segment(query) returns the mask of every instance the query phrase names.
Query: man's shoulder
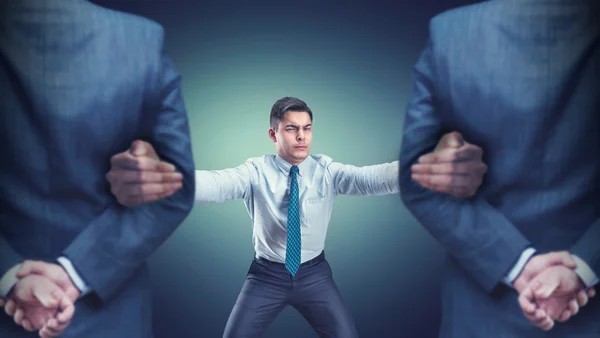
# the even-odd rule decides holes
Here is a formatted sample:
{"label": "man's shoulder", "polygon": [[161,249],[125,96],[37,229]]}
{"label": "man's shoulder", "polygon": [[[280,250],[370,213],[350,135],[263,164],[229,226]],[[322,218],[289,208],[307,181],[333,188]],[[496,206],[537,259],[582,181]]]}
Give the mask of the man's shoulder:
{"label": "man's shoulder", "polygon": [[105,30],[121,33],[125,33],[129,36],[134,36],[143,40],[156,41],[163,38],[164,32],[162,25],[148,18],[137,15],[108,8],[92,3],[87,3],[90,7],[90,13],[94,12],[90,19],[93,20],[92,24],[104,26]]}
{"label": "man's shoulder", "polygon": [[262,170],[266,167],[268,167],[274,165],[275,161],[275,156],[277,155],[269,154],[264,154],[266,155],[251,157],[246,159],[243,164],[258,171]]}
{"label": "man's shoulder", "polygon": [[440,34],[445,35],[456,33],[462,34],[462,29],[466,27],[471,29],[475,26],[487,24],[488,20],[486,19],[490,14],[497,15],[501,13],[497,13],[504,4],[497,1],[486,1],[478,3],[467,5],[450,9],[435,15],[430,21],[429,25],[431,37],[435,39],[436,35]]}
{"label": "man's shoulder", "polygon": [[323,167],[325,168],[329,167],[330,164],[333,163],[333,159],[330,157],[326,155],[322,154],[312,154],[308,156],[315,162],[316,162],[317,166]]}
{"label": "man's shoulder", "polygon": [[497,10],[500,5],[498,1],[485,1],[477,3],[461,6],[449,9],[442,12],[434,16],[431,20],[432,23],[442,23],[450,21],[456,23],[456,19],[462,18],[466,16],[478,15],[487,12]]}

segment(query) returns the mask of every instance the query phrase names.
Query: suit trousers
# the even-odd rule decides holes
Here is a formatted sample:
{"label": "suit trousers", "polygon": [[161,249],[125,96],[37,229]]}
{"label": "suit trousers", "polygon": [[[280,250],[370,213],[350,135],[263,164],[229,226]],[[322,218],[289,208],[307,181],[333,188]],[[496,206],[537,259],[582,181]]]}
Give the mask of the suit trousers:
{"label": "suit trousers", "polygon": [[308,322],[320,337],[337,338],[354,338],[358,336],[353,319],[343,303],[341,296],[332,276],[332,270],[322,251],[318,257],[302,264],[294,277],[291,275],[282,263],[275,263],[262,258],[255,258],[250,267],[244,284],[231,313],[225,328],[224,337],[229,338],[254,338],[262,336],[270,324],[285,307],[289,305],[296,309]]}

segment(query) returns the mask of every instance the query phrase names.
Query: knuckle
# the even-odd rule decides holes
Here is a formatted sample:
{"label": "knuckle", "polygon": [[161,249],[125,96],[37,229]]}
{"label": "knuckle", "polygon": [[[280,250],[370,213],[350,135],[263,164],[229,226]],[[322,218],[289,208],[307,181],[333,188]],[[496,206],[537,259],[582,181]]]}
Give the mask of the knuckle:
{"label": "knuckle", "polygon": [[444,181],[445,181],[444,183],[448,185],[456,185],[458,183],[458,179],[457,177],[453,175],[449,175]]}
{"label": "knuckle", "polygon": [[136,178],[138,182],[145,182],[143,181],[147,180],[147,173],[143,171],[139,171],[137,172],[136,173]]}
{"label": "knuckle", "polygon": [[449,160],[453,162],[454,162],[458,161],[459,157],[459,151],[457,150],[452,150],[449,155]]}
{"label": "knuckle", "polygon": [[459,166],[457,162],[446,163],[447,168],[450,173],[454,173],[458,170]]}

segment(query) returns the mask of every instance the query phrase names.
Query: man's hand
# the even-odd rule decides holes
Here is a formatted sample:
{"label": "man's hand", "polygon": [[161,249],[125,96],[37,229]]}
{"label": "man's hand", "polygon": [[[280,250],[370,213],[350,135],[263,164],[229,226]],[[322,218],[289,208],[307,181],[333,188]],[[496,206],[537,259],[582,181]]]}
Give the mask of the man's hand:
{"label": "man's hand", "polygon": [[182,187],[182,174],[175,172],[175,166],[166,162],[160,160],[152,146],[147,142],[136,140],[127,151],[114,155],[111,159],[111,169],[106,176],[111,186],[111,191],[116,197],[119,203],[125,206],[130,207],[149,202],[162,199],[171,195]]}
{"label": "man's hand", "polygon": [[[554,299],[565,299],[569,307],[564,311],[570,315],[564,315],[557,320],[565,321],[571,316],[577,315],[580,307],[587,305],[589,297],[593,297],[595,293],[594,287],[584,291],[585,286],[573,270],[562,266],[554,266],[543,271],[539,274],[530,282],[529,286],[533,292],[533,294],[540,307],[544,308],[544,302]],[[552,312],[548,314],[553,317]]]}
{"label": "man's hand", "polygon": [[[20,268],[16,275],[23,280],[29,277],[42,277],[47,279],[58,287],[65,296],[68,301],[72,304],[80,297],[80,291],[73,283],[64,269],[60,265],[38,261],[31,261],[27,260],[22,263]],[[58,317],[50,318],[45,324],[40,331],[41,337],[55,337],[62,333],[69,325],[72,313],[67,322]],[[8,315],[14,315],[16,321],[18,313],[24,311],[18,303],[11,305],[10,298],[5,307],[15,306],[13,312],[7,311]],[[25,327],[26,323],[23,326]]]}
{"label": "man's hand", "polygon": [[[26,330],[31,332],[39,330],[41,338],[47,338],[59,336],[69,324],[75,311],[73,303],[60,287],[47,278],[39,275],[29,275],[19,280],[10,293],[9,298],[4,305],[6,314],[14,317],[15,323],[21,326]],[[6,301],[2,299],[2,304]]]}
{"label": "man's hand", "polygon": [[17,275],[18,278],[23,278],[30,275],[40,275],[49,279],[59,287],[73,303],[80,297],[80,290],[75,286],[66,272],[60,265],[41,261],[35,261],[27,260],[22,263]]}
{"label": "man's hand", "polygon": [[487,166],[482,162],[483,150],[479,147],[464,141],[461,134],[457,132],[451,132],[442,137],[434,151],[419,158],[419,163],[412,166],[412,178],[422,186],[428,189],[453,195],[460,198],[466,198],[474,195],[481,184],[483,177],[487,170]]}
{"label": "man's hand", "polygon": [[571,269],[576,269],[576,262],[568,251],[561,251],[559,252],[553,252],[533,256],[527,263],[517,278],[513,281],[513,287],[520,293],[524,290],[527,285],[540,273],[546,269],[553,266],[564,266]]}
{"label": "man's hand", "polygon": [[[565,321],[577,313],[576,309],[586,304],[588,299],[588,294],[582,289],[579,293],[577,289],[571,293],[552,293],[549,297],[541,298],[536,300],[533,287],[548,278],[547,270],[552,271],[557,268],[561,271],[568,271],[577,278],[577,276],[573,270],[577,266],[571,255],[565,251],[560,252],[552,252],[547,254],[534,256],[528,262],[519,276],[513,283],[514,288],[519,292],[519,303],[526,318],[535,326],[543,330],[550,330],[554,325],[554,321]],[[593,293],[592,289],[589,294]]]}

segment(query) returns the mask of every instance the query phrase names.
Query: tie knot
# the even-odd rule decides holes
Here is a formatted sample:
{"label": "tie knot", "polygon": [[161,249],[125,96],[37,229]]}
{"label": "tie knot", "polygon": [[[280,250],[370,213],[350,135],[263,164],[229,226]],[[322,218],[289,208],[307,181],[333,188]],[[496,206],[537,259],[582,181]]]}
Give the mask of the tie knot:
{"label": "tie knot", "polygon": [[293,165],[290,170],[290,173],[295,174],[296,174],[300,171],[299,170],[298,166]]}

